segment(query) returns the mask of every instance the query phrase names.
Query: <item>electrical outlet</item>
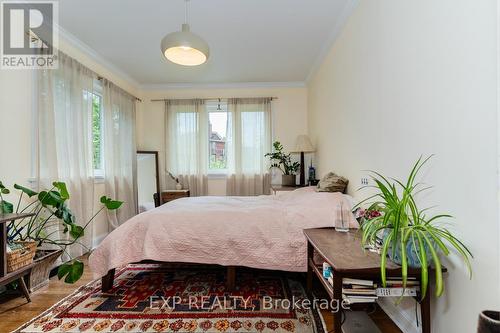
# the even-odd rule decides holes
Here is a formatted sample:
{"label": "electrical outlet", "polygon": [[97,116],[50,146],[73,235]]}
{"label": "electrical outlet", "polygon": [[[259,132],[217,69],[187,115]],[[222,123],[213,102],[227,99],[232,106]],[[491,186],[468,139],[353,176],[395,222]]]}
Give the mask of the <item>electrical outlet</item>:
{"label": "electrical outlet", "polygon": [[361,185],[365,186],[369,184],[369,179],[365,177],[362,177],[361,180]]}

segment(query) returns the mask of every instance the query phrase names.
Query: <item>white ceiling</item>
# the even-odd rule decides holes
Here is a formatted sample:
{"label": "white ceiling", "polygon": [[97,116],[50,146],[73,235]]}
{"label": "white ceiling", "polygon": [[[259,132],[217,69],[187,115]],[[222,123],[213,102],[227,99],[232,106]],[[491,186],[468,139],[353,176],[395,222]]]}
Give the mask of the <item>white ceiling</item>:
{"label": "white ceiling", "polygon": [[195,67],[185,67],[173,64],[164,59],[160,50],[160,40],[168,33],[179,30],[184,18],[184,0],[64,0],[59,2],[59,23],[61,27],[129,76],[142,85],[183,84],[210,84],[254,82],[303,82],[336,34],[351,0],[190,0],[189,5],[189,21],[192,31],[203,37],[210,46],[210,58],[206,64]]}

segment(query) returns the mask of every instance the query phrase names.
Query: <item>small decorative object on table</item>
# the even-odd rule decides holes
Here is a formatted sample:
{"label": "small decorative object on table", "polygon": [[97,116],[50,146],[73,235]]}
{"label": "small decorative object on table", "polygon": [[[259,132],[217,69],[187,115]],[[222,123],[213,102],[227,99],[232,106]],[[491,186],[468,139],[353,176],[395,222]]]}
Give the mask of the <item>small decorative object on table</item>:
{"label": "small decorative object on table", "polygon": [[308,177],[308,185],[311,186],[315,186],[318,184],[319,180],[316,179],[316,169],[313,167],[312,160],[311,158],[311,163],[309,168]]}
{"label": "small decorative object on table", "polygon": [[351,213],[349,210],[345,210],[342,203],[340,203],[337,207],[335,218],[335,230],[341,232],[348,232],[349,230],[349,219],[348,219],[346,214],[350,214]]}
{"label": "small decorative object on table", "polygon": [[332,266],[326,262],[323,262],[323,276],[326,280],[327,279],[331,276],[332,270]]}
{"label": "small decorative object on table", "polygon": [[265,157],[269,157],[271,162],[271,168],[277,168],[283,172],[282,179],[282,185],[287,186],[292,186],[296,184],[296,173],[300,166],[299,162],[291,162],[291,154],[285,154],[283,151],[283,147],[279,141],[275,141],[273,145],[275,152],[265,154]]}
{"label": "small decorative object on table", "polygon": [[174,176],[173,175],[171,172],[168,172],[168,174],[172,180],[174,180],[176,182],[175,189],[178,190],[182,190],[182,184],[180,183],[178,178]]}
{"label": "small decorative object on table", "polygon": [[315,149],[312,144],[308,136],[306,135],[299,135],[296,140],[295,150],[291,153],[299,153],[300,155],[300,172],[299,183],[300,185],[305,186],[305,162],[304,157],[305,153],[310,153],[315,151]]}

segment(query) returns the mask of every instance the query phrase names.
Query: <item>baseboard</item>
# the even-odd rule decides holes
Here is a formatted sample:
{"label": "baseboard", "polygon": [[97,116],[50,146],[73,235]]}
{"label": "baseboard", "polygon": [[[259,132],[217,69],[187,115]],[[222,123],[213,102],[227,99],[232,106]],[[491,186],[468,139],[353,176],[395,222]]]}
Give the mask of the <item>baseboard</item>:
{"label": "baseboard", "polygon": [[[406,300],[406,307],[395,305],[396,298],[388,297],[382,297],[377,300],[377,302],[384,311],[394,322],[401,330],[402,332],[409,333],[421,333],[421,325],[417,325],[417,321],[415,317],[415,309],[414,300],[410,299]],[[419,313],[419,318],[418,323],[421,323],[420,316],[420,310]]]}

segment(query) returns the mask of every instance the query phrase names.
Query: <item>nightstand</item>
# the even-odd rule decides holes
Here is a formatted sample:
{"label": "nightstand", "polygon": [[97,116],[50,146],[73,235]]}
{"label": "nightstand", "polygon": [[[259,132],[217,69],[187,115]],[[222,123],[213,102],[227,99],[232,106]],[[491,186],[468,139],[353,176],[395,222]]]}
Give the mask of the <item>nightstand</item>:
{"label": "nightstand", "polygon": [[169,202],[173,200],[190,196],[190,191],[186,189],[187,190],[169,190],[161,192],[160,199],[161,197],[161,204],[163,204]]}
{"label": "nightstand", "polygon": [[292,191],[299,188],[306,187],[302,185],[285,185],[275,184],[271,184],[271,189],[274,195],[279,195],[279,192],[287,192]]}

